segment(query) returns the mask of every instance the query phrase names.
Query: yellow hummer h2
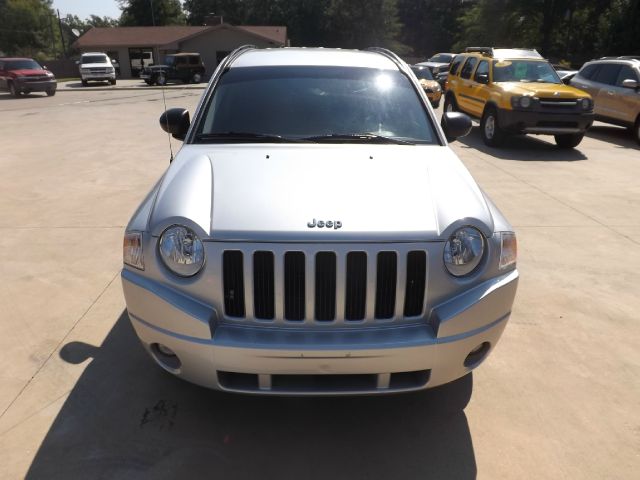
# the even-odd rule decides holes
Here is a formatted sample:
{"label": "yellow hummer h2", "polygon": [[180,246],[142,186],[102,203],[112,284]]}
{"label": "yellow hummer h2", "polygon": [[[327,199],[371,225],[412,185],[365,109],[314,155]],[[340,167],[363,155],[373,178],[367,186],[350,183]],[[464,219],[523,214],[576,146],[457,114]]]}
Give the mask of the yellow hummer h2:
{"label": "yellow hummer h2", "polygon": [[592,98],[587,93],[563,84],[552,66],[534,49],[497,49],[486,47],[469,47],[464,53],[457,56],[451,66],[448,79],[448,89],[445,99],[444,111],[461,111],[481,120],[481,133],[484,143],[490,146],[500,146],[507,134],[554,134],[557,145],[562,148],[572,148],[578,145],[594,119]]}

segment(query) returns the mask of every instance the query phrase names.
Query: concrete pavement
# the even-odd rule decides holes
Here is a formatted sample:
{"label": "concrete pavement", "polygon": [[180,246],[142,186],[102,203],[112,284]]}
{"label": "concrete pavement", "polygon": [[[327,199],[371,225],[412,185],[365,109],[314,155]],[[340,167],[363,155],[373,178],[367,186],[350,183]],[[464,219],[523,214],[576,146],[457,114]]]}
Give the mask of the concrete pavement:
{"label": "concrete pavement", "polygon": [[[299,399],[234,396],[212,392],[181,382],[157,368],[141,349],[126,317],[119,278],[122,232],[133,210],[169,164],[168,139],[156,122],[163,109],[161,91],[70,91],[55,97],[0,98],[3,126],[3,150],[0,156],[0,382],[0,478],[197,478],[205,475],[226,478],[475,478],[634,479],[640,469],[640,283],[637,279],[640,268],[640,151],[624,130],[598,124],[576,151],[558,151],[545,137],[513,139],[501,150],[485,148],[477,131],[452,145],[480,184],[513,223],[518,233],[521,280],[513,316],[495,352],[473,375],[449,386],[420,394],[377,398]],[[196,90],[165,91],[168,106],[195,107],[201,92]]]}

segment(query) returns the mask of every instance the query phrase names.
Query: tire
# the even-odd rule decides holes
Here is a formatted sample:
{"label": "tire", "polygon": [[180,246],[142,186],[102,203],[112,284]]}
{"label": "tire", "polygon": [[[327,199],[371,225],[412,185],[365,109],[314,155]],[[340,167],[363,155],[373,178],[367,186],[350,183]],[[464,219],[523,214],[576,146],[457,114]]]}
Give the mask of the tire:
{"label": "tire", "polygon": [[638,118],[636,120],[635,125],[633,128],[633,135],[637,143],[640,144],[640,116],[638,116]]}
{"label": "tire", "polygon": [[580,133],[578,134],[569,134],[555,135],[555,140],[558,147],[562,149],[570,149],[576,147],[582,140],[584,136],[584,133]]}
{"label": "tire", "polygon": [[194,73],[191,78],[191,83],[195,83],[195,84],[203,82],[202,81],[202,75],[199,73]]}
{"label": "tire", "polygon": [[151,80],[144,80],[146,84],[150,86],[153,85],[153,81]]}
{"label": "tire", "polygon": [[88,85],[88,81],[84,80],[82,80],[82,85],[83,87],[87,87]]}
{"label": "tire", "polygon": [[161,73],[156,76],[155,81],[156,84],[162,86],[166,85],[167,82],[165,74],[164,74]]}
{"label": "tire", "polygon": [[486,108],[482,116],[480,127],[482,139],[486,146],[497,147],[503,144],[506,136],[505,132],[500,127],[498,123],[498,117],[496,107],[489,106],[491,107]]}
{"label": "tire", "polygon": [[110,78],[109,83],[112,85],[116,85],[116,79],[111,79]]}
{"label": "tire", "polygon": [[11,95],[12,95],[16,98],[20,98],[21,93],[19,92],[21,91],[17,90],[13,82],[12,81],[9,85],[9,90]]}
{"label": "tire", "polygon": [[450,94],[445,97],[444,108],[444,112],[457,112],[458,108],[457,103],[453,95],[454,94]]}
{"label": "tire", "polygon": [[440,104],[440,103],[439,99],[437,102],[432,102],[431,104],[433,108],[434,109],[438,109]]}
{"label": "tire", "polygon": [[54,96],[56,93],[56,89],[50,89],[46,91],[46,95],[52,97],[50,96]]}

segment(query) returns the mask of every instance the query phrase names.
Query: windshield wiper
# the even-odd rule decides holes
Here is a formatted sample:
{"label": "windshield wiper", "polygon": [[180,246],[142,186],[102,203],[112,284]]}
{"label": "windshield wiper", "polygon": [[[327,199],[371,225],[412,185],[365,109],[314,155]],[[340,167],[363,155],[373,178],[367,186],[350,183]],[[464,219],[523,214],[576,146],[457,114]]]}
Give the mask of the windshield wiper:
{"label": "windshield wiper", "polygon": [[405,140],[380,135],[372,133],[363,133],[341,134],[334,133],[332,134],[308,137],[304,138],[304,140],[316,142],[346,141],[344,142],[353,141],[359,141],[365,143],[378,143],[404,145],[414,145],[416,143]]}
{"label": "windshield wiper", "polygon": [[196,141],[202,143],[212,143],[239,142],[262,143],[295,143],[308,142],[308,140],[291,138],[278,135],[266,134],[251,132],[243,132],[227,131],[229,132],[205,133],[196,134]]}

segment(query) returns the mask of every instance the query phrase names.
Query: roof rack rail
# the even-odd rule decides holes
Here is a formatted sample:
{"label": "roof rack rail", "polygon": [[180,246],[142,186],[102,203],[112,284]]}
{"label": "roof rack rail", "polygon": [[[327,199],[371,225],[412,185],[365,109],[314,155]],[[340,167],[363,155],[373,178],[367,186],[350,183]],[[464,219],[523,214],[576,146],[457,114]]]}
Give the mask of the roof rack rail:
{"label": "roof rack rail", "polygon": [[618,57],[618,59],[633,60],[640,60],[640,55],[625,55]]}
{"label": "roof rack rail", "polygon": [[406,67],[406,63],[396,54],[390,50],[382,47],[370,47],[365,50],[369,51],[379,53],[385,56],[394,62],[399,69],[403,71]]}
{"label": "roof rack rail", "polygon": [[488,55],[493,56],[493,47],[466,47],[465,50],[466,53],[480,53]]}

